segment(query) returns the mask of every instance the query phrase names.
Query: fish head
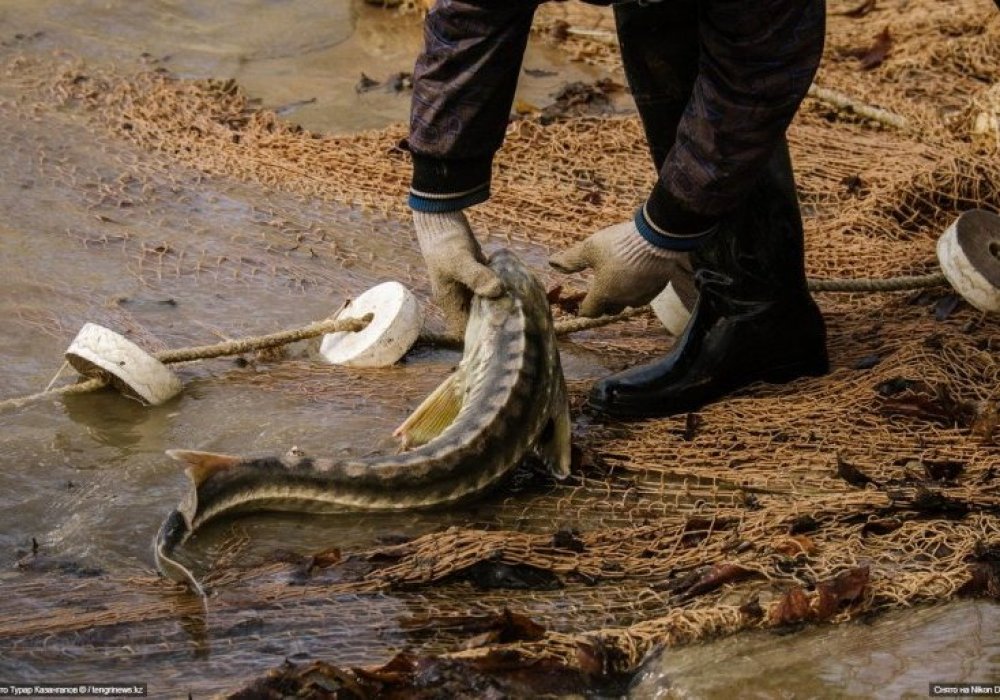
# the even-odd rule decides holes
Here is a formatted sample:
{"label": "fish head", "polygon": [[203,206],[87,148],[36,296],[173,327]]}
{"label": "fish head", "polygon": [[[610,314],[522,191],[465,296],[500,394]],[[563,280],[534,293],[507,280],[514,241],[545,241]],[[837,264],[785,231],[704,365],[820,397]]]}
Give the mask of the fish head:
{"label": "fish head", "polygon": [[[488,265],[499,277],[507,294],[512,297],[528,302],[527,308],[533,311],[538,311],[550,315],[549,306],[543,287],[538,280],[516,254],[507,249],[499,249],[489,257]],[[544,300],[542,304],[535,303]]]}
{"label": "fish head", "polygon": [[153,546],[154,558],[157,569],[168,579],[186,584],[192,592],[203,598],[207,597],[207,593],[190,569],[175,558],[173,551],[191,532],[188,522],[178,508],[170,513],[161,526],[154,540]]}

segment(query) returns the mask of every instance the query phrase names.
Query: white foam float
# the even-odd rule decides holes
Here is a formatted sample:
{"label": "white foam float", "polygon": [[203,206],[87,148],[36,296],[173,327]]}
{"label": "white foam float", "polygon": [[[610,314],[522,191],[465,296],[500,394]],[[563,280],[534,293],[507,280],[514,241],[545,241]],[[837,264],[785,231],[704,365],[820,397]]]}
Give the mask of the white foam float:
{"label": "white foam float", "polygon": [[668,283],[666,287],[649,303],[655,315],[668,332],[675,336],[680,336],[686,326],[691,314],[677,293],[672,283]]}
{"label": "white foam float", "polygon": [[113,384],[122,393],[154,406],[162,404],[181,391],[182,384],[179,378],[162,363],[137,345],[118,333],[100,325],[88,322],[80,330],[65,353],[66,360],[83,376],[103,378]]}
{"label": "white foam float", "polygon": [[945,276],[953,288],[971,305],[984,312],[1000,313],[1000,216],[984,210],[974,209],[962,213],[939,239],[937,245],[938,261]]}
{"label": "white foam float", "polygon": [[[1000,313],[1000,216],[984,210],[976,209],[964,212],[940,237],[937,244],[937,255],[940,266],[951,287],[972,306],[985,312]],[[672,334],[678,337],[683,331],[691,315],[671,283],[649,304],[662,325]]]}
{"label": "white foam float", "polygon": [[373,318],[366,328],[357,332],[340,332],[324,335],[321,343],[320,354],[330,363],[354,367],[385,367],[393,364],[403,357],[416,341],[423,324],[423,314],[417,298],[404,286],[398,282],[390,281],[375,286],[348,303],[337,315],[337,319],[352,317],[359,318],[371,312]]}

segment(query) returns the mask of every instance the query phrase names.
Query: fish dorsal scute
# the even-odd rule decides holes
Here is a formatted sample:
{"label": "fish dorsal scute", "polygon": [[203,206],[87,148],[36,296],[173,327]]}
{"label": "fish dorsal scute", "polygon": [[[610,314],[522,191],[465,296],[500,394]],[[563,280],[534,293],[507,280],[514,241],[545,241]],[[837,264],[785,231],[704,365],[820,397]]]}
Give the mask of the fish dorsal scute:
{"label": "fish dorsal scute", "polygon": [[240,457],[222,454],[191,450],[172,449],[167,451],[167,455],[186,466],[187,473],[196,487],[200,486],[204,481],[217,472],[232,468],[243,461]]}

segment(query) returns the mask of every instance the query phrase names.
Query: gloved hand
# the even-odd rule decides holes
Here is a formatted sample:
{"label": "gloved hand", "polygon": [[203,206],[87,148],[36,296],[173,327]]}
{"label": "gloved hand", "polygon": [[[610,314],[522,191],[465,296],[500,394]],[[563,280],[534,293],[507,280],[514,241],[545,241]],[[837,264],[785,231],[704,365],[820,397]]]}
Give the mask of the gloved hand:
{"label": "gloved hand", "polygon": [[686,287],[691,287],[692,273],[688,253],[660,248],[646,241],[640,234],[633,219],[601,230],[579,243],[550,257],[549,264],[561,272],[570,273],[592,268],[594,273],[589,289],[580,306],[579,314],[586,317],[595,317],[609,313],[615,313],[627,306],[640,306],[649,302],[673,279]]}
{"label": "gloved hand", "polygon": [[479,244],[475,238],[464,212],[459,210],[443,213],[413,212],[413,219],[419,245],[429,272],[434,300],[444,313],[449,332],[454,335],[462,335],[467,322],[469,305],[472,294],[493,298],[502,294],[504,290],[499,277],[487,267]]}

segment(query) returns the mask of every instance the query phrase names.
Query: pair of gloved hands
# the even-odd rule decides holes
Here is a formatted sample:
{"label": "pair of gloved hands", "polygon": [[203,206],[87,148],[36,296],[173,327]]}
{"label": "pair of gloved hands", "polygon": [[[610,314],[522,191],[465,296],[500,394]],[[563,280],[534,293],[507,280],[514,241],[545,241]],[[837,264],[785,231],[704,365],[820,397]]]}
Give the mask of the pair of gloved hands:
{"label": "pair of gloved hands", "polygon": [[[580,315],[590,317],[617,312],[627,306],[640,306],[649,302],[674,278],[692,275],[687,253],[659,248],[646,241],[640,234],[634,222],[630,220],[601,230],[568,249],[552,256],[549,261],[554,268],[567,274],[591,268],[593,277],[579,310]],[[419,244],[428,269],[435,301],[443,311],[450,332],[460,335],[466,323],[469,303],[472,294],[493,298],[503,293],[501,281],[485,264],[485,259],[463,210],[443,213],[414,212],[414,223]]]}

